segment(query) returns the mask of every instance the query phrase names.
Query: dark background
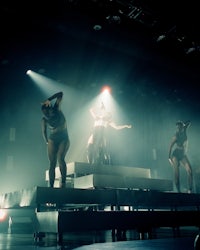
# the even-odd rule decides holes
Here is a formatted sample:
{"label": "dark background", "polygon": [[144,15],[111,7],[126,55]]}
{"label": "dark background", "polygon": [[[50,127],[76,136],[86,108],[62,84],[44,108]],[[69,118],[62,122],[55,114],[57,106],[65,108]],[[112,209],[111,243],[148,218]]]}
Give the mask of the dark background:
{"label": "dark background", "polygon": [[[42,1],[30,1],[26,3],[11,1],[0,2],[0,25],[1,35],[0,58],[1,96],[0,100],[1,112],[0,159],[0,192],[38,185],[46,185],[44,179],[48,164],[45,145],[42,138],[40,124],[41,119],[40,102],[47,97],[26,75],[26,71],[30,69],[73,90],[73,97],[64,96],[68,100],[66,110],[71,141],[71,148],[67,157],[67,162],[76,161],[86,161],[85,154],[90,118],[80,120],[80,112],[82,107],[99,94],[101,87],[106,84],[111,86],[113,96],[120,107],[124,117],[119,123],[128,123],[133,124],[133,129],[119,132],[111,131],[111,142],[113,164],[146,167],[151,168],[155,177],[166,178],[172,178],[172,170],[168,162],[168,147],[175,130],[175,124],[177,120],[192,120],[192,125],[188,130],[189,144],[188,156],[193,166],[196,180],[199,172],[199,105],[200,60],[199,45],[199,19],[197,0],[186,3],[179,1],[160,1],[156,0],[146,1],[87,1]],[[11,134],[12,128],[16,129],[15,140],[11,141]],[[159,35],[165,35],[165,39],[158,42]],[[82,153],[77,153],[78,146],[82,149]],[[183,187],[185,184],[185,175],[183,171]],[[188,53],[189,48],[194,48],[194,52]]]}

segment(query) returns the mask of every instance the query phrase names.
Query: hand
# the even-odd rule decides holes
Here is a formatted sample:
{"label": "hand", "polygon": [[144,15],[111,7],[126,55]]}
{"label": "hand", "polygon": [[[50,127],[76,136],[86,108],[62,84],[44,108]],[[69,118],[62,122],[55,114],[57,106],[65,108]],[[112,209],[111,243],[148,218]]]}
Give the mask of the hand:
{"label": "hand", "polygon": [[49,107],[51,104],[52,103],[48,100],[45,101],[41,104],[44,105],[47,107]]}
{"label": "hand", "polygon": [[126,125],[127,128],[132,128],[132,125]]}
{"label": "hand", "polygon": [[168,159],[170,164],[173,166],[173,162],[171,158],[169,157]]}

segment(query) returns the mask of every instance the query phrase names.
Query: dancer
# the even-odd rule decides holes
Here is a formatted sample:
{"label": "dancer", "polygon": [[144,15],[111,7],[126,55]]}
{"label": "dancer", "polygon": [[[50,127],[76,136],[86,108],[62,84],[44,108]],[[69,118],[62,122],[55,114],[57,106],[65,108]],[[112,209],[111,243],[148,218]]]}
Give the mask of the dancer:
{"label": "dancer", "polygon": [[[177,129],[177,130],[175,134],[172,139],[169,149],[169,161],[172,166],[173,166],[174,170],[174,179],[175,185],[177,192],[181,192],[180,187],[180,165],[182,165],[185,169],[187,173],[188,185],[188,193],[191,193],[193,188],[193,181],[192,170],[191,165],[186,154],[187,148],[188,139],[187,138],[187,132],[186,134],[187,128],[191,125],[190,121],[185,122],[179,121],[176,123]],[[172,148],[176,145],[175,149],[172,152]]]}
{"label": "dancer", "polygon": [[116,125],[112,120],[112,116],[110,112],[106,111],[103,101],[101,104],[100,111],[99,113],[95,112],[93,108],[89,109],[91,114],[94,119],[94,123],[93,130],[88,140],[87,151],[87,157],[88,163],[92,164],[96,163],[101,164],[110,164],[110,155],[107,147],[106,128],[109,126],[117,130],[120,130],[126,128],[130,128],[133,126],[129,125]]}
{"label": "dancer", "polygon": [[[66,120],[64,115],[60,107],[63,96],[63,92],[58,92],[50,97],[42,103],[41,109],[44,115],[42,119],[42,134],[45,141],[47,145],[47,152],[50,165],[49,168],[49,183],[50,187],[54,187],[55,175],[55,170],[57,162],[58,162],[61,175],[61,187],[65,187],[66,183],[66,171],[67,171],[66,167],[65,157],[68,151],[70,144],[67,127]],[[47,128],[49,128],[49,137],[48,135]],[[54,99],[54,104],[53,102]]]}

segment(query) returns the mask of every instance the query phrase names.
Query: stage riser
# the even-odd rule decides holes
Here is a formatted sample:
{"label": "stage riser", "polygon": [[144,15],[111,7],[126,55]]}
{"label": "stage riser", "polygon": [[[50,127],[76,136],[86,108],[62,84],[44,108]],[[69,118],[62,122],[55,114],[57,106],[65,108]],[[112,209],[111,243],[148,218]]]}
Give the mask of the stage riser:
{"label": "stage riser", "polygon": [[95,204],[99,205],[126,206],[133,206],[135,209],[140,208],[161,208],[178,209],[183,207],[187,208],[192,207],[199,210],[200,204],[200,194],[175,193],[169,192],[150,191],[136,190],[112,189],[73,189],[40,187],[36,187],[31,189],[26,189],[10,193],[5,194],[0,196],[0,204],[1,208],[26,208],[30,207],[34,209],[38,207],[47,203],[57,204],[60,206],[64,205],[69,206],[73,205],[78,207],[80,204],[85,206]]}
{"label": "stage riser", "polygon": [[[123,176],[145,178],[151,178],[151,173],[150,169],[146,168],[132,167],[121,166],[115,165],[92,165],[87,163],[77,162],[72,162],[67,164],[67,176],[76,177],[94,174],[112,175]],[[56,167],[55,172],[55,178],[59,180],[61,177],[59,167]],[[49,172],[47,169],[45,176],[45,180],[49,182]]]}
{"label": "stage riser", "polygon": [[74,181],[74,188],[84,188],[82,189],[95,188],[97,189],[102,188],[117,188],[132,189],[136,189],[164,191],[172,191],[173,189],[173,182],[170,180],[159,179],[137,178],[120,176],[104,175],[100,175],[90,174],[92,175],[88,175],[81,177],[75,178]]}
{"label": "stage riser", "polygon": [[[162,191],[173,191],[173,185],[172,180],[156,179],[152,179],[150,169],[144,168],[130,167],[111,165],[93,165],[86,163],[76,162],[72,162],[67,164],[67,174],[66,183],[68,188],[81,188],[85,189],[98,188],[114,188],[137,189],[146,189]],[[59,187],[61,178],[60,171],[57,166],[55,171],[56,175],[54,187]],[[49,182],[49,172],[47,169],[46,174],[46,181]]]}
{"label": "stage riser", "polygon": [[165,227],[195,226],[198,228],[200,225],[200,212],[196,211],[178,211],[180,212],[172,211],[98,211],[85,211],[79,212],[69,211],[71,212],[63,211],[54,211],[52,212],[40,212],[36,214],[38,225],[37,232],[42,232],[63,233],[72,231],[91,230],[103,230],[118,229],[122,230],[135,229],[139,231],[149,230],[154,228]]}

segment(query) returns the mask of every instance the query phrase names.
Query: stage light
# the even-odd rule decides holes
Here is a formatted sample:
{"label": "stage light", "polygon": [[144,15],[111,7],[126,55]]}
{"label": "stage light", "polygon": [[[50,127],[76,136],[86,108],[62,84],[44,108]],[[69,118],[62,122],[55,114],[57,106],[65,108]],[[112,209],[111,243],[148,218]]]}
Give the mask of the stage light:
{"label": "stage light", "polygon": [[102,92],[105,93],[110,93],[111,92],[111,88],[109,86],[105,86],[102,88]]}
{"label": "stage light", "polygon": [[104,85],[101,89],[101,91],[96,101],[98,102],[96,103],[100,103],[99,104],[103,102],[107,110],[108,109],[110,110],[112,106],[111,102],[112,103],[111,89],[108,85]]}
{"label": "stage light", "polygon": [[192,42],[191,46],[185,50],[185,52],[188,56],[188,54],[192,54],[196,52],[199,52],[200,51],[200,47],[196,42]]}
{"label": "stage light", "polygon": [[31,74],[31,70],[27,70],[26,74],[28,75]]}
{"label": "stage light", "polygon": [[195,47],[191,47],[186,50],[186,54],[190,54],[196,51],[196,48]]}
{"label": "stage light", "polygon": [[7,215],[6,211],[2,209],[0,209],[0,221],[4,221],[6,219]]}
{"label": "stage light", "polygon": [[160,42],[166,39],[166,35],[162,35],[158,36],[159,37],[155,40],[158,42]]}
{"label": "stage light", "polygon": [[102,29],[102,26],[100,25],[94,25],[93,29],[96,31],[98,31]]}
{"label": "stage light", "polygon": [[106,20],[108,20],[109,23],[115,23],[120,24],[121,23],[121,19],[120,16],[116,15],[112,15],[114,16],[108,16],[107,15]]}
{"label": "stage light", "polygon": [[58,82],[47,77],[34,71],[28,69],[27,74],[33,81],[45,94],[49,94],[49,96],[52,92],[56,92],[58,90],[56,89],[60,89],[64,86],[63,85],[58,83]]}

